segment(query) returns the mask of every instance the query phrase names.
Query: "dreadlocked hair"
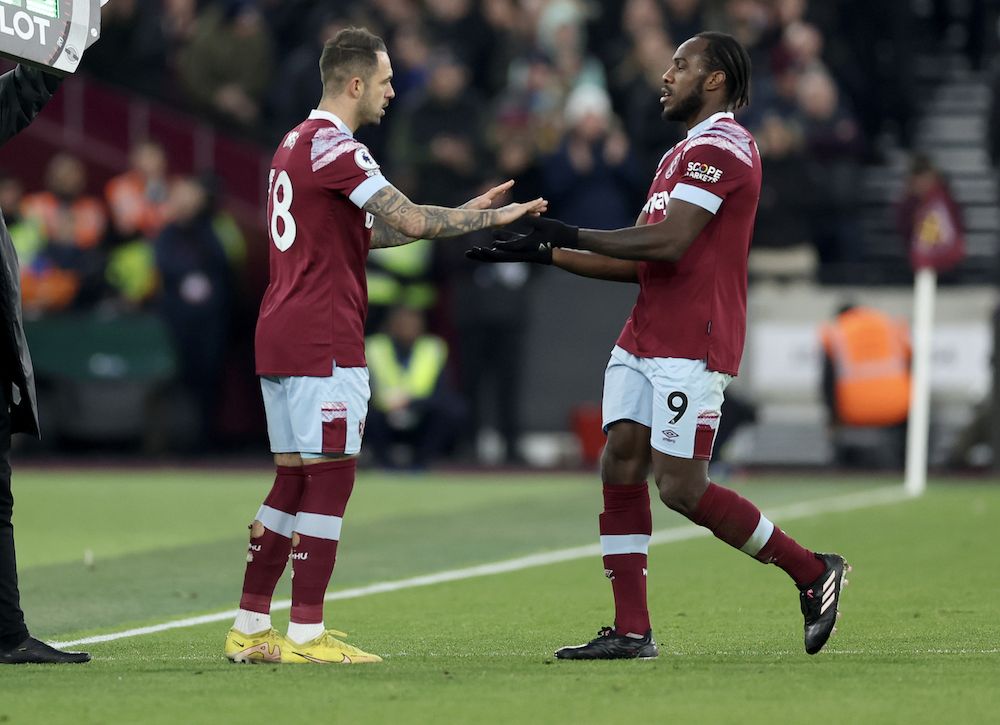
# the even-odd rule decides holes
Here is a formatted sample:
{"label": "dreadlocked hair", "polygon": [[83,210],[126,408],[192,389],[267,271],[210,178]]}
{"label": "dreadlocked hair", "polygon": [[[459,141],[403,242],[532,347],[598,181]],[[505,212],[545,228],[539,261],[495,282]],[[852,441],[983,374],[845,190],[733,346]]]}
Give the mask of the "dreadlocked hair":
{"label": "dreadlocked hair", "polygon": [[749,105],[750,95],[751,60],[747,51],[732,35],[714,31],[699,32],[695,37],[706,39],[707,45],[702,54],[709,72],[720,71],[725,72],[729,106],[736,110]]}

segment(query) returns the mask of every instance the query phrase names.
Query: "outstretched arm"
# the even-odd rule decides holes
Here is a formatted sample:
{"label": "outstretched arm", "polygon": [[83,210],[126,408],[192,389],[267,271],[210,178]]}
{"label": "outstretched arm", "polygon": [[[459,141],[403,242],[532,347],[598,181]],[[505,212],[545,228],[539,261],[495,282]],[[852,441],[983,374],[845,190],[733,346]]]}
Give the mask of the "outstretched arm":
{"label": "outstretched arm", "polygon": [[579,276],[596,279],[630,283],[638,283],[638,274],[637,261],[616,259],[604,255],[582,251],[554,248],[552,262],[554,266]]}
{"label": "outstretched arm", "polygon": [[677,199],[672,199],[668,202],[666,219],[657,223],[610,231],[585,229],[579,231],[577,248],[591,251],[621,260],[678,261],[713,217],[711,212],[697,205]]}
{"label": "outstretched arm", "polygon": [[[416,238],[408,235],[392,227],[383,218],[375,217],[371,242],[371,248],[382,248],[400,246],[413,242]],[[459,207],[459,209],[482,210],[491,208],[496,200],[501,197],[512,188],[514,181],[510,180],[493,187],[479,196],[475,197]]]}
{"label": "outstretched arm", "polygon": [[417,239],[392,227],[381,218],[376,216],[372,228],[371,249],[394,247],[409,244]]}
{"label": "outstretched arm", "polygon": [[[506,243],[500,242],[492,248],[477,248],[467,251],[466,256],[473,260],[492,263],[526,262],[546,265],[550,264],[576,275],[589,278],[630,283],[638,283],[638,267],[635,261],[618,259],[595,253],[542,245],[532,245],[528,248],[515,250]],[[637,226],[645,225],[646,214],[642,211],[636,221]]]}
{"label": "outstretched arm", "polygon": [[[629,283],[638,283],[638,263],[632,260],[622,260],[595,253],[554,248],[552,257],[554,266],[582,277]],[[636,219],[635,227],[646,226],[647,213],[643,210]]]}
{"label": "outstretched arm", "polygon": [[501,226],[517,220],[526,214],[543,212],[548,205],[543,199],[521,204],[510,204],[499,209],[459,209],[415,204],[390,184],[374,194],[364,206],[365,210],[408,238],[442,238],[456,236],[490,227]]}

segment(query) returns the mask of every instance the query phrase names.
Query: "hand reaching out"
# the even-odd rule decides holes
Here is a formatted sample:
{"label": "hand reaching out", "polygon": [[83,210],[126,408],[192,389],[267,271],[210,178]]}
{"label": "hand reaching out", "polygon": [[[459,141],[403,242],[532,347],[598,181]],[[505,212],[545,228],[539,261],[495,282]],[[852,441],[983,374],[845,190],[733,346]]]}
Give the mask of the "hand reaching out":
{"label": "hand reaching out", "polygon": [[516,182],[509,180],[493,187],[487,191],[463,204],[460,208],[476,210],[482,210],[492,208],[495,201],[506,195]]}
{"label": "hand reaching out", "polygon": [[521,226],[527,226],[531,229],[526,233],[521,233],[510,230],[502,230],[494,233],[495,242],[491,248],[479,247],[466,251],[467,258],[477,261],[494,263],[513,262],[529,262],[539,264],[552,264],[552,251],[554,247],[576,247],[579,232],[578,228],[553,219],[542,217],[530,217],[525,219]]}

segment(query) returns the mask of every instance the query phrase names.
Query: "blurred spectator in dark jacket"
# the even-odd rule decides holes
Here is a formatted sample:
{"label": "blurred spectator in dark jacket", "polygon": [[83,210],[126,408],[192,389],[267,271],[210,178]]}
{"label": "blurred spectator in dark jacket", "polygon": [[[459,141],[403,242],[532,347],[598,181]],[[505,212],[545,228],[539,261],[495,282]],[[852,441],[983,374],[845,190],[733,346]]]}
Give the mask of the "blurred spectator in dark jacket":
{"label": "blurred spectator in dark jacket", "polygon": [[704,4],[704,0],[663,0],[668,27],[675,42],[679,43],[707,29]]}
{"label": "blurred spectator in dark jacket", "polygon": [[214,227],[208,191],[202,181],[183,177],[172,183],[168,200],[168,223],[154,242],[155,257],[161,280],[159,308],[172,335],[180,365],[180,380],[199,409],[200,441],[210,446],[217,410],[218,394],[227,349],[232,283],[229,263],[221,241]]}
{"label": "blurred spectator in dark jacket", "polygon": [[424,11],[422,18],[426,25],[431,43],[439,48],[446,48],[469,70],[471,85],[481,88],[487,85],[490,52],[494,42],[488,27],[477,10],[478,3],[471,0],[424,0]]}
{"label": "blurred spectator in dark jacket", "polygon": [[[621,108],[627,99],[621,95],[625,90],[621,87],[634,75],[641,64],[636,57],[639,40],[646,33],[663,33],[669,45],[671,36],[666,24],[663,4],[658,0],[625,0],[620,11],[620,28],[617,33],[607,35],[605,42],[598,43],[596,49],[605,64],[611,71],[609,90],[617,108]],[[660,75],[665,72],[670,55],[659,59]],[[601,28],[591,25],[589,29],[590,36],[600,32]],[[597,21],[603,27],[607,21],[601,16]]]}
{"label": "blurred spectator in dark jacket", "polygon": [[760,150],[763,174],[752,247],[782,248],[811,243],[810,226],[810,214],[816,198],[806,159],[803,154],[801,134],[796,127],[779,116],[770,114],[755,134]]}
{"label": "blurred spectator in dark jacket", "polygon": [[[307,40],[314,30],[322,24],[322,19],[317,17],[314,12],[317,5],[327,5],[318,3],[313,0],[257,0],[259,9],[270,31],[275,47],[276,57],[283,58],[293,51],[305,37]],[[329,8],[323,8],[320,12],[327,16],[330,12]]]}
{"label": "blurred spectator in dark jacket", "polygon": [[350,16],[352,20],[356,20],[355,24],[370,25],[380,30],[383,34],[382,38],[390,44],[390,55],[394,39],[394,32],[396,28],[419,22],[422,16],[420,0],[364,0],[360,2],[355,2]]}
{"label": "blurred spectator in dark jacket", "polygon": [[407,98],[421,93],[427,85],[432,57],[432,51],[423,28],[414,22],[400,27],[396,33],[392,54],[394,74],[393,79],[393,86],[396,93],[395,103],[405,102]]}
{"label": "blurred spectator in dark jacket", "polygon": [[[465,450],[474,456],[480,434],[487,428],[495,428],[504,444],[504,461],[509,464],[520,464],[524,462],[520,444],[524,429],[522,396],[523,392],[526,329],[525,320],[531,317],[530,283],[539,270],[531,265],[521,263],[470,266],[464,258],[456,261],[456,268],[451,277],[451,296],[461,370],[460,384],[462,393],[470,408],[470,421],[462,437]],[[470,236],[471,243],[480,245],[490,241],[489,234]]]}
{"label": "blurred spectator in dark jacket", "polygon": [[400,165],[400,186],[405,185],[423,200],[446,205],[463,203],[468,188],[478,186],[483,174],[483,148],[482,100],[470,89],[468,69],[455,57],[442,51],[432,61],[426,92],[403,111],[395,124],[393,144],[395,162]]}
{"label": "blurred spectator in dark jacket", "polygon": [[812,177],[825,189],[811,215],[812,225],[811,235],[816,243],[821,265],[822,282],[842,282],[857,278],[863,245],[862,233],[854,212],[860,168],[859,157],[863,150],[863,140],[858,126],[849,110],[841,103],[838,91],[832,79],[823,69],[813,69],[802,73],[799,78],[800,121],[803,131],[804,149],[808,155]]}
{"label": "blurred spectator in dark jacket", "polygon": [[262,102],[272,77],[274,62],[272,42],[262,17],[253,0],[226,0],[222,3],[209,5],[199,14],[196,34],[187,46],[180,51],[179,70],[184,88],[194,103],[224,122],[250,128],[259,120]]}
{"label": "blurred spectator in dark jacket", "polygon": [[46,190],[25,196],[22,205],[23,215],[40,225],[43,238],[42,246],[23,275],[25,307],[41,311],[51,311],[92,304],[102,295],[102,245],[107,231],[107,214],[100,199],[86,194],[86,168],[78,158],[69,154],[57,154],[49,163],[46,173]]}
{"label": "blurred spectator in dark jacket", "polygon": [[570,95],[565,112],[568,129],[566,137],[558,151],[543,161],[543,173],[552,215],[584,227],[603,229],[612,229],[632,225],[641,203],[644,179],[640,174],[625,134],[614,126],[616,122],[606,92],[594,86],[581,86]]}
{"label": "blurred spectator in dark jacket", "polygon": [[652,174],[663,154],[684,137],[684,128],[679,124],[665,122],[662,117],[662,107],[659,102],[666,59],[672,58],[675,50],[665,32],[656,26],[638,33],[632,51],[616,70],[615,83],[619,100],[618,107],[622,108],[624,124],[644,176]]}
{"label": "blurred spectator in dark jacket", "polygon": [[163,9],[161,0],[116,0],[101,11],[101,42],[87,49],[83,62],[84,69],[114,83],[126,86],[146,94],[160,94],[168,79],[167,74],[169,50],[163,32]]}
{"label": "blurred spectator in dark jacket", "polygon": [[488,67],[484,69],[483,78],[485,92],[491,98],[497,97],[507,85],[511,68],[517,59],[527,57],[533,49],[533,27],[530,14],[522,9],[518,0],[483,0],[481,5],[484,22],[488,25],[488,31],[492,38],[491,50]]}
{"label": "blurred spectator in dark jacket", "polygon": [[335,15],[328,15],[320,18],[313,34],[291,52],[281,65],[276,77],[281,80],[272,86],[268,103],[268,114],[273,137],[278,138],[303,121],[318,104],[322,93],[322,87],[317,70],[320,56],[325,42],[347,25],[343,19]]}

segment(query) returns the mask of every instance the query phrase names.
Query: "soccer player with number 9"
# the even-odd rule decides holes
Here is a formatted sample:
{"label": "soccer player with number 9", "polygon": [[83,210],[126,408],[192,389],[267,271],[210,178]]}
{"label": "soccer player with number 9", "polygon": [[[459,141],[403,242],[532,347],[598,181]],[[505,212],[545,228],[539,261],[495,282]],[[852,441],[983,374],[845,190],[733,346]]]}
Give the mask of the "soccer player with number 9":
{"label": "soccer player with number 9", "polygon": [[[260,377],[270,442],[277,470],[274,485],[252,523],[243,591],[238,615],[224,645],[225,655],[234,662],[337,663],[379,662],[381,658],[341,641],[343,634],[324,627],[323,600],[334,566],[344,513],[352,490],[370,394],[363,335],[367,306],[365,264],[369,248],[403,245],[417,238],[442,238],[506,224],[547,209],[543,199],[492,209],[493,203],[510,189],[513,182],[503,183],[457,209],[414,204],[382,175],[378,162],[353,133],[362,125],[379,123],[394,95],[390,60],[382,40],[363,29],[348,28],[327,41],[319,63],[324,92],[318,108],[284,137],[274,156],[268,180],[269,283],[260,308],[255,341],[257,373]],[[290,557],[293,571],[291,620],[286,638],[270,625],[270,599]]]}
{"label": "soccer player with number 9", "polygon": [[[733,112],[749,102],[750,59],[745,49],[730,35],[706,31],[681,44],[664,76],[661,100],[664,119],[685,123],[688,136],[662,156],[646,202],[634,227],[611,231],[578,229],[553,219],[528,219],[531,231],[467,253],[471,258],[492,263],[526,261],[551,264],[581,276],[639,284],[639,298],[614,348],[605,373],[603,417],[608,439],[602,461],[604,508],[599,521],[605,573],[612,582],[616,622],[585,644],[558,649],[559,659],[651,658],[657,656],[646,600],[647,553],[652,525],[646,476],[652,471],[662,502],[712,532],[720,540],[764,563],[773,563],[785,571],[799,588],[806,651],[813,655],[825,645],[834,628],[846,564],[839,554],[813,554],[782,531],[745,498],[708,480],[708,469],[726,387],[739,368],[746,330],[747,260],[761,184],[760,156],[751,134],[735,120]],[[721,593],[727,607],[742,605],[737,590]]]}

